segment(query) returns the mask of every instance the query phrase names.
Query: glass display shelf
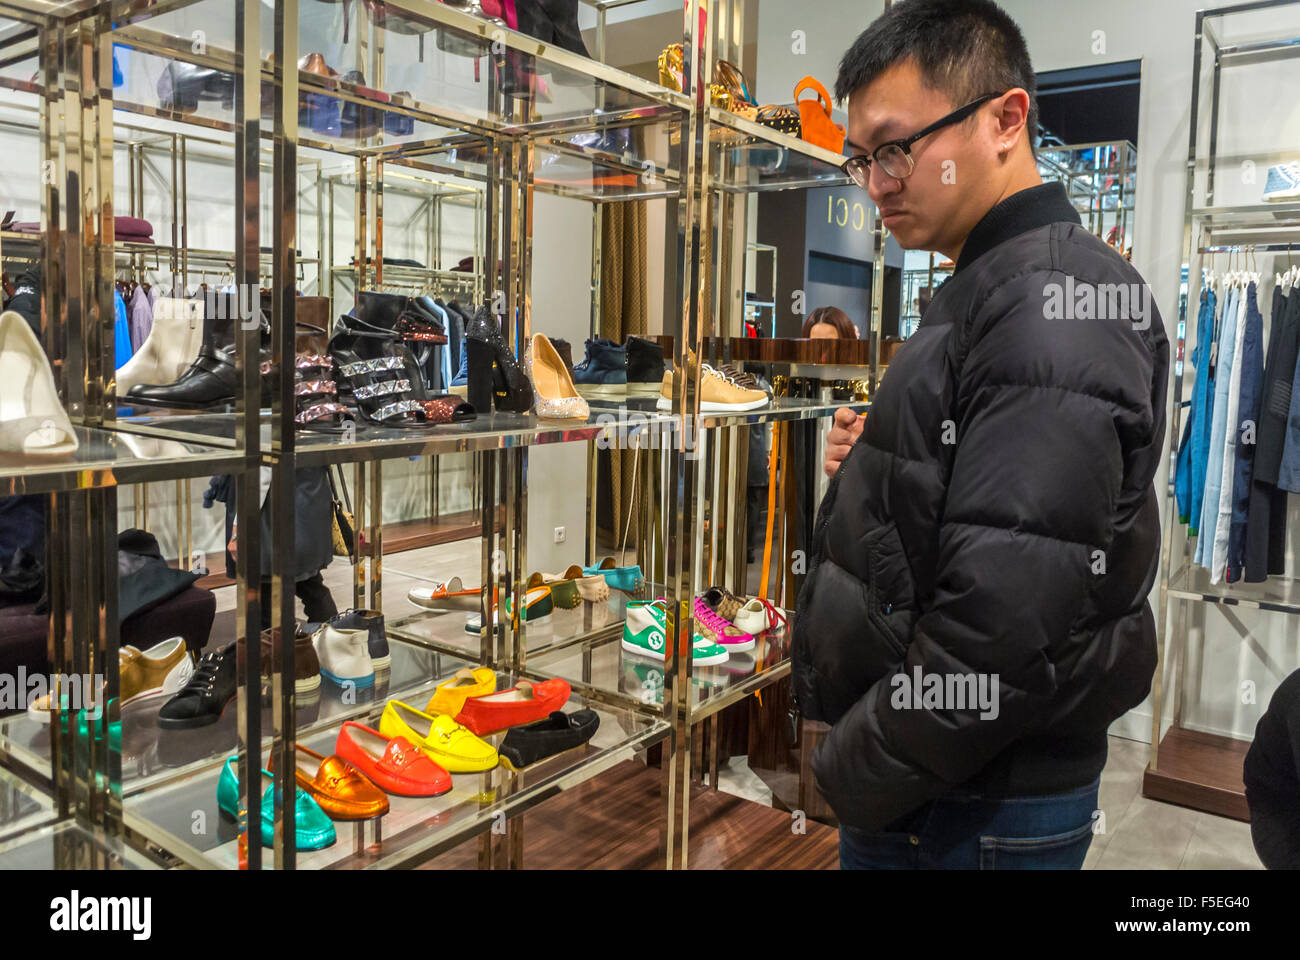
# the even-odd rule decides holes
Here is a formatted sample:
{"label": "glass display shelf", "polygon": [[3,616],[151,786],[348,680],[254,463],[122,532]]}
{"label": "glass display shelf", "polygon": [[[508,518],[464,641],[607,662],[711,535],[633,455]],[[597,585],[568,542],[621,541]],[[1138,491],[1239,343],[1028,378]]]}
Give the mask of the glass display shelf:
{"label": "glass display shelf", "polygon": [[[232,704],[215,724],[192,729],[160,729],[156,718],[165,699],[130,704],[121,711],[121,766],[123,795],[129,796],[188,775],[235,750],[239,741],[238,711]],[[421,707],[432,693],[434,678],[444,673],[438,653],[396,640],[390,643],[392,662],[389,669],[377,672],[375,686],[346,693],[336,685],[324,681],[318,690],[295,696],[295,724],[299,738],[319,729],[336,728],[342,721],[367,714],[389,697],[418,699]],[[48,776],[50,767],[50,727],[21,713],[0,720],[0,750],[38,774]],[[263,707],[262,725],[269,746],[272,723],[270,700]]]}
{"label": "glass display shelf", "polygon": [[35,457],[12,453],[0,453],[0,495],[59,492],[209,475],[226,466],[231,473],[242,470],[243,455],[231,448],[188,439],[136,436],[115,430],[73,425],[80,446],[75,453],[64,457]]}
{"label": "glass display shelf", "polygon": [[[554,420],[527,414],[493,412],[464,423],[421,426],[409,428],[383,427],[358,421],[351,435],[345,431],[297,430],[295,437],[296,463],[301,466],[440,455],[556,443],[601,441],[616,449],[638,441],[643,434],[654,440],[671,431],[674,421],[670,415],[655,413],[621,418],[618,412],[593,408],[588,419]],[[119,429],[151,437],[196,437],[214,445],[234,446],[237,414],[227,413],[166,415],[152,412],[119,419]],[[269,419],[264,417],[262,451],[270,451]]]}
{"label": "glass display shelf", "polygon": [[1300,580],[1277,575],[1259,583],[1246,583],[1241,581],[1231,584],[1224,582],[1212,584],[1209,571],[1195,564],[1185,562],[1169,580],[1169,596],[1181,599],[1294,614],[1300,613]]}
{"label": "glass display shelf", "polygon": [[[555,609],[551,615],[539,621],[521,624],[526,639],[525,648],[528,657],[602,638],[621,636],[628,601],[638,599],[618,591],[611,591],[608,600],[598,603],[584,601],[572,609]],[[481,634],[465,632],[466,621],[473,615],[465,612],[451,612],[441,613],[422,609],[407,601],[414,613],[409,616],[387,620],[388,635],[429,648],[477,658],[481,649]]]}
{"label": "glass display shelf", "polygon": [[851,182],[840,168],[846,158],[795,136],[783,133],[718,107],[709,107],[708,121],[719,129],[719,133],[710,137],[714,150],[729,151],[733,169],[725,183],[711,176],[709,186],[722,191],[742,193],[792,189],[840,186]]}
{"label": "glass display shelf", "polygon": [[57,815],[51,797],[8,770],[0,769],[0,844],[7,839],[55,820]]}
{"label": "glass display shelf", "polygon": [[1200,206],[1192,208],[1192,216],[1206,226],[1228,228],[1257,228],[1284,227],[1300,225],[1300,200],[1293,201],[1267,202],[1229,206]]}
{"label": "glass display shelf", "polygon": [[[706,429],[751,425],[771,422],[829,418],[841,406],[862,414],[870,408],[869,401],[825,401],[813,399],[778,397],[769,406],[755,410],[730,413],[702,413],[699,419],[699,428]],[[672,420],[672,415],[657,410],[658,397],[630,397],[622,399],[588,398],[593,417],[603,414],[623,416],[626,420],[632,416],[655,416]]]}
{"label": "glass display shelf", "polygon": [[[560,676],[590,696],[662,710],[665,663],[661,660],[622,649],[621,630],[616,636],[593,640],[537,655],[529,654],[526,672],[537,677]],[[693,668],[690,689],[690,716],[692,723],[701,720],[788,675],[790,670],[790,628],[784,627],[759,635],[754,650],[731,654],[726,662],[712,666]]]}
{"label": "glass display shelf", "polygon": [[[502,765],[484,773],[453,775],[453,790],[439,797],[417,798],[390,796],[390,812],[381,820],[378,839],[374,839],[375,827],[336,822],[337,842],[323,850],[298,852],[298,869],[388,869],[418,864],[565,789],[571,788],[634,756],[636,751],[664,739],[670,731],[666,722],[638,711],[590,702],[575,692],[563,709],[569,713],[590,705],[600,716],[600,726],[590,743],[515,772]],[[237,868],[237,833],[235,824],[219,812],[215,795],[221,764],[215,764],[177,782],[126,798],[123,803],[126,824],[160,846],[195,864],[228,869]],[[325,756],[333,752],[338,726],[297,737],[299,742]],[[448,676],[472,662],[444,656],[439,677]],[[378,702],[361,722],[376,726],[383,706]],[[498,673],[497,689],[509,689],[516,681],[510,674]],[[203,812],[204,831],[194,832],[195,812]],[[498,747],[506,734],[502,732],[485,737]]]}
{"label": "glass display shelf", "polygon": [[158,865],[141,853],[114,838],[108,838],[73,820],[63,820],[48,825],[32,829],[8,841],[0,842],[0,868],[14,870],[54,870],[157,869]]}
{"label": "glass display shelf", "polygon": [[[369,135],[374,120],[387,144],[431,139],[420,123],[441,124],[464,131],[492,131],[514,136],[584,129],[606,121],[634,117],[641,119],[690,109],[689,98],[660,85],[473,16],[434,0],[409,0],[381,5],[341,4],[320,0],[299,0],[299,56],[319,54],[335,76],[299,72],[301,96],[319,98],[304,112],[303,137],[318,133],[333,138],[341,121],[330,101],[363,108],[346,138],[354,148],[380,142]],[[137,21],[113,30],[113,41],[134,51],[231,72],[235,67],[234,19],[227,4],[214,0],[201,0],[151,16],[146,10]],[[271,34],[262,30],[263,75],[270,79]],[[191,31],[203,28],[206,48],[196,54]],[[417,129],[407,133],[401,117],[416,120]],[[492,45],[506,54],[498,67]],[[342,77],[359,68],[362,76]],[[512,94],[498,100],[498,90]]]}
{"label": "glass display shelf", "polygon": [[614,127],[577,134],[565,140],[545,139],[536,141],[533,171],[535,188],[543,193],[595,202],[678,197],[680,191],[680,173],[668,148],[673,135],[681,129],[680,118],[669,117],[655,126],[642,125]]}

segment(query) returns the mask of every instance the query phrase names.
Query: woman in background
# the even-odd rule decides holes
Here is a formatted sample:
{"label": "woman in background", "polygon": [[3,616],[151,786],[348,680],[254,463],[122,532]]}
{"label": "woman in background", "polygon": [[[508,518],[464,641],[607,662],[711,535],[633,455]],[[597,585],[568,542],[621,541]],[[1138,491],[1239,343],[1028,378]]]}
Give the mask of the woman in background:
{"label": "woman in background", "polygon": [[805,320],[801,334],[802,338],[823,339],[859,339],[859,332],[849,316],[841,309],[831,306],[817,308]]}

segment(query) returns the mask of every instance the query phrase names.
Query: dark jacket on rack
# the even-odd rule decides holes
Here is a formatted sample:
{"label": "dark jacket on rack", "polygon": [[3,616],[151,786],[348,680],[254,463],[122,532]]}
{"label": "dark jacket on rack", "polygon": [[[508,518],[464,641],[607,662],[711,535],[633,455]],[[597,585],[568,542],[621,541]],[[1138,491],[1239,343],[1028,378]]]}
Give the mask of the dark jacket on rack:
{"label": "dark jacket on rack", "polygon": [[[892,361],[860,436],[834,477],[819,511],[811,547],[812,567],[799,597],[794,638],[793,688],[803,715],[834,724],[812,759],[817,782],[842,823],[873,831],[958,787],[994,797],[1055,794],[1091,784],[1105,764],[1109,723],[1147,696],[1156,662],[1154,619],[1147,599],[1156,572],[1161,523],[1153,482],[1164,448],[1168,345],[1160,316],[1133,266],[1084,229],[1058,183],[1019,192],[991,210],[969,235],[953,276],[940,288],[916,331]],[[1119,284],[1138,301],[1119,310],[1118,289]]]}
{"label": "dark jacket on rack", "polygon": [[1293,295],[1287,298],[1276,285],[1273,292],[1270,331],[1257,438],[1251,496],[1247,516],[1245,581],[1262,582],[1271,576],[1285,573],[1285,531],[1288,492],[1276,486],[1286,437],[1294,374],[1300,347],[1300,301]]}

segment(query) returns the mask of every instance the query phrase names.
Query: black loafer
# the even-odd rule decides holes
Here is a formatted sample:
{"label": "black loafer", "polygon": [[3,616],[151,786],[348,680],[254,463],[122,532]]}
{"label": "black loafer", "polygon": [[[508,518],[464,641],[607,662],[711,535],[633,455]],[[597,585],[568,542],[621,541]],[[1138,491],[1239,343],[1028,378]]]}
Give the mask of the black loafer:
{"label": "black loafer", "polygon": [[583,709],[568,715],[559,711],[551,713],[548,719],[524,726],[514,727],[509,730],[498,751],[500,758],[517,770],[541,760],[582,745],[590,740],[599,726],[599,717],[593,709]]}

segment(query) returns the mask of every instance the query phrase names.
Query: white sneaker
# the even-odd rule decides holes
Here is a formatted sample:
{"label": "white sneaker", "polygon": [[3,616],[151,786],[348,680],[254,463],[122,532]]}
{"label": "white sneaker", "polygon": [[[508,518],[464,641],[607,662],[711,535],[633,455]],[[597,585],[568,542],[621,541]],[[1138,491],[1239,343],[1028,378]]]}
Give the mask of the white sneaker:
{"label": "white sneaker", "polygon": [[321,676],[340,686],[348,684],[358,688],[365,688],[374,685],[375,675],[373,662],[368,649],[368,630],[342,630],[325,623],[315,635],[313,642],[320,665]]}
{"label": "white sneaker", "polygon": [[756,636],[766,631],[770,625],[767,610],[760,600],[754,598],[744,604],[736,614],[733,620],[734,625],[742,631]]}

